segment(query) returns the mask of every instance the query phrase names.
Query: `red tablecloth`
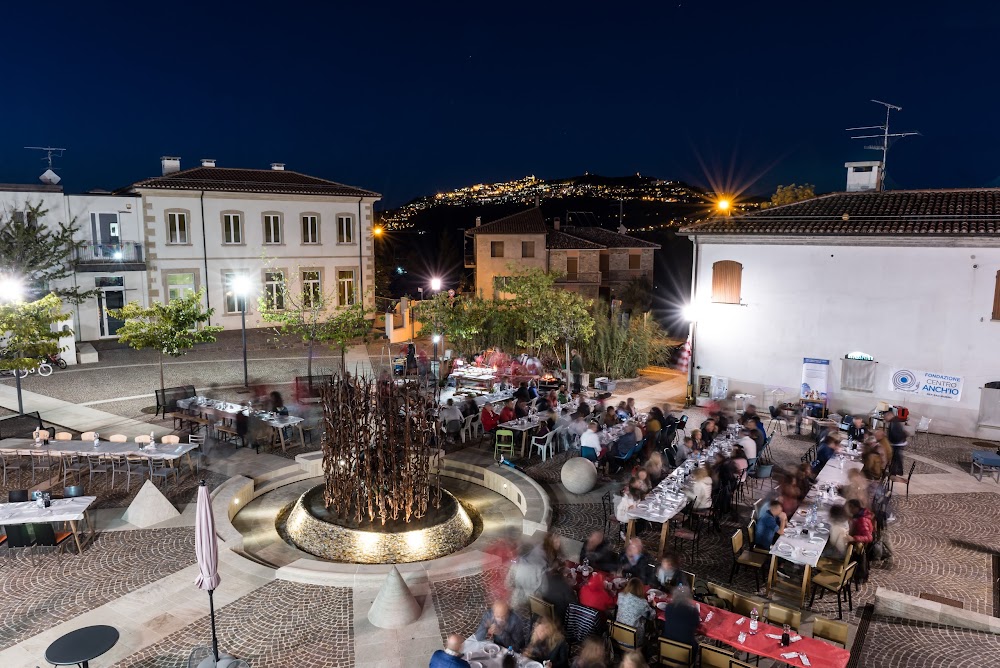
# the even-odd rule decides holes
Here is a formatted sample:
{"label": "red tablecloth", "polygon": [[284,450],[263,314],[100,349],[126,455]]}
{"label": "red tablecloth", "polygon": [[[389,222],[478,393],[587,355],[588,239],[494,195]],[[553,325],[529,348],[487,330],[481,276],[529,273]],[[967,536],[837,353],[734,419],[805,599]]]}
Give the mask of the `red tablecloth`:
{"label": "red tablecloth", "polygon": [[[714,607],[703,603],[699,603],[703,622],[697,631],[702,635],[721,641],[732,647],[756,655],[775,659],[793,666],[804,666],[799,658],[783,659],[780,654],[791,652],[804,652],[807,656],[812,668],[845,668],[850,658],[849,651],[820,640],[803,636],[801,640],[792,643],[787,647],[782,647],[779,640],[768,638],[766,634],[781,635],[783,629],[760,621],[757,635],[749,635],[749,618],[741,625],[735,625],[742,615]],[[738,636],[741,631],[748,632],[744,643],[739,643]],[[709,622],[703,621],[710,610],[714,614]]]}

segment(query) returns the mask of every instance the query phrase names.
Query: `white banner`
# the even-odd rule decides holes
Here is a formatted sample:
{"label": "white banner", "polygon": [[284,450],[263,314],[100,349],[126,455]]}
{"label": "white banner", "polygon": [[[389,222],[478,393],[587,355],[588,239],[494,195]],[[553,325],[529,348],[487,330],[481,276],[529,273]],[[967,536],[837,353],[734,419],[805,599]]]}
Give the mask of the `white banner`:
{"label": "white banner", "polygon": [[800,392],[800,399],[813,400],[826,400],[828,392],[829,368],[829,359],[803,358],[802,377]]}
{"label": "white banner", "polygon": [[909,369],[897,369],[892,372],[890,379],[890,390],[897,392],[957,401],[961,399],[963,383],[963,378],[961,377]]}

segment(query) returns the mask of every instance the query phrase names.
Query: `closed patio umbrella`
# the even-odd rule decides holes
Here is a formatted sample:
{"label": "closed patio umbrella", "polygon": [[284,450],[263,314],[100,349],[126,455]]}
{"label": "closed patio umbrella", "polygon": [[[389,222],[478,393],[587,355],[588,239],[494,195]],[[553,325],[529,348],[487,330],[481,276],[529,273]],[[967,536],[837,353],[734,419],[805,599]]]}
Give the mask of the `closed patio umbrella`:
{"label": "closed patio umbrella", "polygon": [[198,588],[208,591],[210,603],[210,611],[212,635],[212,646],[215,662],[219,662],[219,654],[215,618],[213,593],[220,583],[221,579],[218,573],[218,547],[209,491],[204,480],[202,480],[198,491],[195,526],[195,548],[199,571],[195,583]]}

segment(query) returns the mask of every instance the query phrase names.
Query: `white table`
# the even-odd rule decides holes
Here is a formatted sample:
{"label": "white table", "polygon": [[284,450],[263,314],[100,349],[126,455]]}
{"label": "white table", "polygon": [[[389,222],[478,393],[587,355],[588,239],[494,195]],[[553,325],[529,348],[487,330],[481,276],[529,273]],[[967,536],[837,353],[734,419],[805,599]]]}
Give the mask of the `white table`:
{"label": "white table", "polygon": [[0,504],[0,525],[47,524],[57,522],[69,522],[78,551],[82,555],[82,546],[79,535],[78,522],[86,518],[92,538],[93,528],[87,512],[89,508],[96,500],[96,496],[83,496],[71,498],[52,500],[49,508],[41,508],[33,501]]}
{"label": "white table", "polygon": [[[500,652],[496,656],[491,658],[482,651],[482,647],[489,643],[489,641],[478,641],[473,634],[465,640],[463,650],[464,655],[471,661],[475,661],[481,664],[485,668],[501,668],[504,655],[506,654],[507,648],[500,648]],[[519,666],[523,666],[527,668],[542,665],[529,659],[521,654],[514,652]]]}
{"label": "white table", "polygon": [[251,414],[247,408],[239,404],[218,400],[212,400],[201,396],[178,400],[175,405],[179,408],[204,415],[218,417],[224,420],[234,420],[238,413],[260,420],[271,427],[277,435],[283,452],[289,445],[284,438],[284,427],[293,427],[297,429],[300,437],[300,443],[304,448],[305,442],[302,426],[304,419],[296,416],[285,416],[263,411],[255,411]]}
{"label": "white table", "polygon": [[93,441],[50,441],[48,445],[36,445],[32,439],[22,438],[7,438],[0,441],[0,450],[7,451],[47,453],[53,456],[66,455],[90,456],[95,455],[121,455],[176,460],[188,454],[200,445],[189,443],[165,444],[158,442],[151,447],[141,443],[129,442],[118,443],[101,440],[98,447],[94,447]]}

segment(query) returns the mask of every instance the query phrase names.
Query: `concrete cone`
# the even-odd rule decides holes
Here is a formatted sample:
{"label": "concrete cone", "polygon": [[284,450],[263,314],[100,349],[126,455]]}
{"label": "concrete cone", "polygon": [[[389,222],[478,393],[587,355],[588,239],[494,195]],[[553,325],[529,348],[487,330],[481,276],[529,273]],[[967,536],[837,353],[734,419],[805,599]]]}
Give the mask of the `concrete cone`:
{"label": "concrete cone", "polygon": [[421,606],[410,591],[407,585],[395,566],[393,566],[377,595],[368,613],[368,620],[376,627],[388,629],[401,628],[417,620],[421,614]]}
{"label": "concrete cone", "polygon": [[145,528],[176,517],[181,515],[151,480],[146,480],[142,487],[127,509],[122,518],[127,522],[139,528]]}

